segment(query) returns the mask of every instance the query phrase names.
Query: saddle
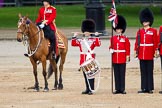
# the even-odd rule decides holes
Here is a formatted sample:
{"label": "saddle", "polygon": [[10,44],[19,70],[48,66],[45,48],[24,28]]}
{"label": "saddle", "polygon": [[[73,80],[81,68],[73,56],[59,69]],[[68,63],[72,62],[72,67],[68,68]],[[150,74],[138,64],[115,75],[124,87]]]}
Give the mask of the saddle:
{"label": "saddle", "polygon": [[[65,45],[63,39],[60,34],[60,30],[59,33],[57,30],[56,35],[56,42],[57,46],[56,44],[57,48],[65,48]],[[50,48],[50,41],[48,41],[48,45]]]}

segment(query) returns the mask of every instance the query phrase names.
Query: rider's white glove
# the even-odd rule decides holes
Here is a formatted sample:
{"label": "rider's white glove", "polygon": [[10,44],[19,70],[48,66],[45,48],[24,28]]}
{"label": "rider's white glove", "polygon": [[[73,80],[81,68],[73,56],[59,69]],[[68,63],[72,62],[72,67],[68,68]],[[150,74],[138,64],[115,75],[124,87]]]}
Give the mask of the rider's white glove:
{"label": "rider's white glove", "polygon": [[41,29],[45,27],[45,24],[41,23],[43,24],[40,24],[39,26]]}
{"label": "rider's white glove", "polygon": [[115,52],[113,51],[115,50],[111,49],[109,51],[111,54]]}

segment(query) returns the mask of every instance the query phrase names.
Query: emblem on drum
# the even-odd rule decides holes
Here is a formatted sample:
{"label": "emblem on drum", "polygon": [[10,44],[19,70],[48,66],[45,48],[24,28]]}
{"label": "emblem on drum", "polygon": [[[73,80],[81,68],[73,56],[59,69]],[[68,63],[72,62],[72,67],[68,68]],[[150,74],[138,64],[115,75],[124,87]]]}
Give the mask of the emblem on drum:
{"label": "emblem on drum", "polygon": [[90,59],[86,61],[82,64],[81,63],[81,68],[85,73],[86,74],[88,79],[90,79],[95,78],[95,74],[96,76],[101,70],[98,64],[97,60],[96,60],[93,58]]}

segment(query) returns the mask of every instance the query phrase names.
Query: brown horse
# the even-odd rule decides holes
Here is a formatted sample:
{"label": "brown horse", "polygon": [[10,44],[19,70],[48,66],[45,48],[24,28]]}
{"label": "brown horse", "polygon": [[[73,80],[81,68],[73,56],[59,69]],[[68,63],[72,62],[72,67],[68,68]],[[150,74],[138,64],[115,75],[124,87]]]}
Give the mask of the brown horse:
{"label": "brown horse", "polygon": [[[35,77],[35,82],[34,89],[37,91],[39,91],[39,84],[37,76],[37,67],[38,63],[36,62],[40,62],[42,63],[43,73],[45,84],[44,92],[49,90],[48,87],[47,74],[46,70],[47,60],[51,61],[50,62],[50,65],[48,73],[48,78],[52,75],[53,71],[55,74],[55,78],[54,89],[63,89],[62,78],[62,76],[63,66],[65,62],[66,56],[68,49],[68,41],[65,35],[60,31],[57,32],[57,36],[58,34],[62,39],[63,42],[65,46],[65,48],[59,48],[59,54],[56,59],[57,60],[53,60],[52,55],[53,54],[49,53],[49,40],[44,37],[44,33],[43,30],[38,28],[35,23],[34,23],[26,16],[22,17],[22,16],[23,15],[19,14],[18,28],[17,35],[17,41],[20,42],[25,41],[25,38],[28,45],[28,55],[33,67],[33,73]],[[60,57],[61,57],[59,69],[60,73],[59,82],[58,81],[57,67],[57,63]]]}

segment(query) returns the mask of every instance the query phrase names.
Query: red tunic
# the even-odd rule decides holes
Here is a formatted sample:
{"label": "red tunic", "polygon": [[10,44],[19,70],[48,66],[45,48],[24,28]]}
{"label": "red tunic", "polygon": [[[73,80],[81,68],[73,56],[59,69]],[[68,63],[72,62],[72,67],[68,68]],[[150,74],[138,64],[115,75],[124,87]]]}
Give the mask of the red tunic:
{"label": "red tunic", "polygon": [[[80,49],[80,65],[86,61],[87,53],[89,52],[85,45],[84,44],[83,39],[79,39],[76,38],[72,39],[71,44],[71,45],[75,47],[79,47]],[[101,44],[100,38],[96,37],[98,38],[94,37],[96,38],[88,38],[87,42],[89,45],[92,51],[93,51],[95,47],[99,47]],[[95,53],[94,54],[93,52],[92,57],[95,58]]]}
{"label": "red tunic", "polygon": [[56,15],[56,8],[52,6],[50,6],[50,8],[49,6],[46,10],[45,7],[41,7],[39,11],[38,18],[36,19],[36,23],[41,22],[45,20],[48,20],[46,24],[50,26],[50,28],[54,31],[56,31],[56,27],[53,23],[54,19],[55,21]]}
{"label": "red tunic", "polygon": [[[140,29],[137,33],[136,39],[135,46],[134,50],[137,51],[138,51],[138,56],[139,60],[153,60],[154,56],[155,50],[157,50],[158,46],[157,31],[157,30],[153,28],[150,28],[146,30],[144,29]],[[140,35],[140,44],[138,49],[138,47],[138,32]]]}
{"label": "red tunic", "polygon": [[160,42],[161,39],[159,38],[162,38],[162,26],[160,26],[159,31],[158,39],[159,51],[159,52],[162,57],[162,42]]}
{"label": "red tunic", "polygon": [[113,49],[114,53],[113,51],[112,58],[112,62],[115,63],[119,64],[124,63],[126,63],[126,56],[130,56],[130,44],[129,39],[125,36],[121,35],[123,36],[119,36],[115,35],[116,36],[111,37],[110,42],[111,43],[109,48],[112,49]]}

